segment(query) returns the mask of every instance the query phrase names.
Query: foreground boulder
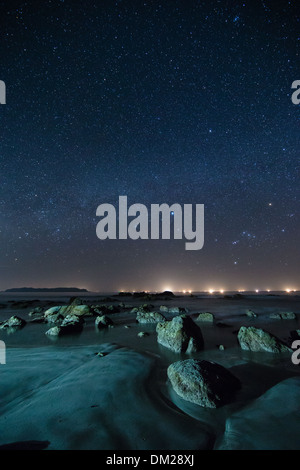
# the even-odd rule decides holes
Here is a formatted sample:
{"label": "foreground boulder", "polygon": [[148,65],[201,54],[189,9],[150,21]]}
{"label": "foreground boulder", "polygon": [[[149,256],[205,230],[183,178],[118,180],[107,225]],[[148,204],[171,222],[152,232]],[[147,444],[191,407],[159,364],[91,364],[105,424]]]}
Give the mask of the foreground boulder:
{"label": "foreground boulder", "polygon": [[10,328],[21,328],[25,326],[26,322],[26,321],[21,318],[17,316],[12,316],[7,320],[3,322],[0,326],[1,329]]}
{"label": "foreground boulder", "polygon": [[207,408],[216,408],[232,400],[233,395],[240,387],[240,382],[233,374],[219,364],[204,360],[200,361],[192,359],[175,362],[168,367],[167,374],[174,390],[180,397],[188,401]]}
{"label": "foreground boulder", "polygon": [[184,315],[174,317],[171,321],[161,322],[157,324],[156,330],[158,343],[177,353],[185,352],[190,353],[198,351],[203,348],[203,337],[200,329],[191,318]]}
{"label": "foreground boulder", "polygon": [[202,312],[201,314],[200,312],[197,318],[197,321],[205,322],[209,322],[213,323],[214,321],[214,315],[212,313],[208,312]]}
{"label": "foreground boulder", "polygon": [[114,323],[108,316],[104,315],[100,316],[98,316],[95,321],[95,326],[99,329],[110,327],[114,325]]}
{"label": "foreground boulder", "polygon": [[276,337],[270,333],[264,330],[253,327],[246,327],[242,326],[238,333],[238,340],[240,345],[243,350],[247,350],[257,352],[269,352],[273,353],[292,352],[292,350],[280,340]]}
{"label": "foreground boulder", "polygon": [[161,313],[153,311],[152,312],[138,311],[137,313],[136,320],[137,322],[142,324],[145,323],[155,323],[162,322],[166,321],[166,319]]}

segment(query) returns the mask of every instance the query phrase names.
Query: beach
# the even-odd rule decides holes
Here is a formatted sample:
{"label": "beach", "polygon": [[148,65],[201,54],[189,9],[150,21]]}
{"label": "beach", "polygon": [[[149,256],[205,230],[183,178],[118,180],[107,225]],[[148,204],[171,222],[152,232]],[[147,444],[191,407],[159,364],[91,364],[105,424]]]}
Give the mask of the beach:
{"label": "beach", "polygon": [[[6,364],[1,364],[1,394],[0,448],[59,449],[150,450],[251,449],[291,449],[300,447],[297,438],[300,426],[300,406],[296,400],[300,385],[300,368],[292,363],[290,353],[275,354],[242,350],[237,340],[237,331],[240,326],[252,326],[265,329],[287,343],[291,344],[290,332],[298,329],[299,300],[298,296],[245,296],[229,298],[222,296],[180,296],[167,300],[151,299],[151,309],[158,311],[163,304],[172,310],[176,307],[189,309],[185,315],[191,317],[200,328],[204,339],[204,349],[190,354],[175,352],[157,343],[156,324],[136,323],[136,314],[131,310],[147,303],[143,299],[111,296],[105,304],[115,306],[120,311],[108,315],[114,322],[113,328],[96,329],[94,316],[86,316],[82,332],[54,338],[46,334],[50,323],[29,322],[38,314],[28,315],[37,305],[43,310],[54,303],[61,305],[68,304],[70,296],[42,296],[38,299],[32,294],[17,298],[1,294],[1,322],[15,314],[27,322],[24,328],[0,330],[0,338],[6,344]],[[241,381],[241,387],[228,403],[215,409],[205,408],[181,398],[173,389],[167,376],[167,369],[170,364],[190,358],[215,362],[229,370]],[[270,319],[270,313],[290,311],[297,313],[294,320]],[[215,322],[197,322],[199,312],[212,312]],[[97,303],[102,306],[101,296],[81,298],[85,304]],[[244,313],[250,309],[258,315],[254,319]],[[166,313],[167,320],[171,320],[176,314]]]}

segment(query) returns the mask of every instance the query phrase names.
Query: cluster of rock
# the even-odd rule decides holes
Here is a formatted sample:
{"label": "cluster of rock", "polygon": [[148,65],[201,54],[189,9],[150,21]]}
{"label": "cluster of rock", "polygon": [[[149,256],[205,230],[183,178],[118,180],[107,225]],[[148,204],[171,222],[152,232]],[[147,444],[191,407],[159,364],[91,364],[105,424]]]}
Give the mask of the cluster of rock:
{"label": "cluster of rock", "polygon": [[296,317],[295,313],[291,312],[281,312],[277,313],[273,313],[268,316],[272,319],[285,320],[295,320],[296,318]]}
{"label": "cluster of rock", "polygon": [[195,323],[192,318],[185,315],[175,316],[171,321],[166,321],[158,323],[156,329],[158,343],[177,353],[191,353],[196,352],[202,349],[204,344],[202,333],[200,328]]}

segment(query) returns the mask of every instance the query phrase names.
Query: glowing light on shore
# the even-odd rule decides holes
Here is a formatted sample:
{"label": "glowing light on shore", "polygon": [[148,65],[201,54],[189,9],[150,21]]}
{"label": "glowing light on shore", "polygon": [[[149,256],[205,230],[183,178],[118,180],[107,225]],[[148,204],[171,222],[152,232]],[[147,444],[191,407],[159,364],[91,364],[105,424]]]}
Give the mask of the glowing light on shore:
{"label": "glowing light on shore", "polygon": [[192,290],[189,290],[189,294],[193,293],[192,292]]}
{"label": "glowing light on shore", "polygon": [[209,289],[209,293],[212,294],[214,293],[214,290],[213,289]]}
{"label": "glowing light on shore", "polygon": [[257,289],[254,291],[257,293],[259,293],[259,290]]}
{"label": "glowing light on shore", "polygon": [[221,288],[220,293],[223,294],[224,292],[223,288],[222,290]]}
{"label": "glowing light on shore", "polygon": [[291,292],[291,289],[286,289],[286,292],[289,293]]}

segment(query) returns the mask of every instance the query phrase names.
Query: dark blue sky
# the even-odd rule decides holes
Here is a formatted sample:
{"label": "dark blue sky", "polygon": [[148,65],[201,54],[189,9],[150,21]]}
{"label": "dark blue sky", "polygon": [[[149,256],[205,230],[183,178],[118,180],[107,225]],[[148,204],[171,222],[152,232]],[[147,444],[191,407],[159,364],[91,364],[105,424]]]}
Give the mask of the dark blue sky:
{"label": "dark blue sky", "polygon": [[[25,285],[42,286],[75,285],[93,290],[159,290],[166,287],[173,289],[270,289],[299,288],[299,179],[300,107],[291,103],[291,83],[300,78],[299,65],[300,23],[297,1],[129,1],[89,1],[85,2],[52,0],[40,2],[1,2],[0,79],[6,82],[8,103],[0,108],[0,163],[1,169],[0,205],[1,211],[0,289]],[[205,205],[205,245],[201,251],[184,251],[184,241],[100,241],[96,236],[96,207],[103,202],[117,204],[119,195],[128,195],[128,203],[201,203]]]}

